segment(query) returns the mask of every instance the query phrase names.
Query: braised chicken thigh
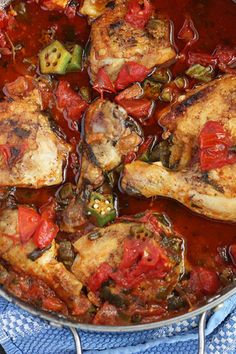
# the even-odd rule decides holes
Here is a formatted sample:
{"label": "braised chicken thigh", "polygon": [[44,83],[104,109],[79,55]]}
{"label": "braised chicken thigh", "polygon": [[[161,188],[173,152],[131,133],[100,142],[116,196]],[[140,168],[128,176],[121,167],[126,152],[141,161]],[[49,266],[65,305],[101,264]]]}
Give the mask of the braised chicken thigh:
{"label": "braised chicken thigh", "polygon": [[236,186],[234,177],[236,170],[236,156],[234,150],[236,142],[236,76],[225,76],[190,92],[178,102],[174,104],[161,115],[160,122],[166,130],[163,135],[169,139],[169,154],[168,169],[160,162],[148,164],[140,161],[136,161],[125,166],[124,173],[121,184],[124,190],[132,194],[138,194],[148,197],[159,195],[176,199],[191,209],[203,215],[217,219],[231,221],[236,221]]}
{"label": "braised chicken thigh", "polygon": [[0,102],[0,109],[0,186],[14,186],[36,188],[58,184],[62,182],[63,178],[63,171],[70,149],[70,147],[52,131],[47,116],[41,112],[42,108],[40,92],[36,89],[25,98],[16,98],[11,102]]}
{"label": "braised chicken thigh", "polygon": [[94,80],[100,68],[104,68],[112,81],[116,79],[121,67],[128,62],[134,62],[142,65],[151,70],[154,66],[163,64],[175,59],[175,50],[173,49],[170,37],[171,32],[170,27],[170,22],[161,16],[152,15],[144,28],[137,28],[126,21],[127,2],[117,2],[112,9],[107,9],[100,18],[99,18],[92,24],[91,33],[91,49],[89,59],[92,80]]}

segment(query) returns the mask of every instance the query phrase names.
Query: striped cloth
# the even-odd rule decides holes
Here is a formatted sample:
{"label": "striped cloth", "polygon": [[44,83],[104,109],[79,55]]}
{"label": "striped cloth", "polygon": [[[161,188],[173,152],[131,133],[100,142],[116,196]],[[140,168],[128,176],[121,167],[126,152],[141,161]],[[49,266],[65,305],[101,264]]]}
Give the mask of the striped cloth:
{"label": "striped cloth", "polygon": [[[154,330],[131,333],[118,334],[114,333],[95,333],[80,331],[83,350],[85,354],[172,354],[193,354],[197,353],[197,334],[198,318],[192,318],[192,319]],[[70,330],[65,328],[59,329],[51,326],[45,321],[31,315],[27,312],[20,309],[15,305],[0,298],[0,343],[8,354],[75,354],[75,350],[73,338]],[[236,354],[236,295],[225,302],[223,307],[209,317],[206,331],[207,337],[206,354]]]}

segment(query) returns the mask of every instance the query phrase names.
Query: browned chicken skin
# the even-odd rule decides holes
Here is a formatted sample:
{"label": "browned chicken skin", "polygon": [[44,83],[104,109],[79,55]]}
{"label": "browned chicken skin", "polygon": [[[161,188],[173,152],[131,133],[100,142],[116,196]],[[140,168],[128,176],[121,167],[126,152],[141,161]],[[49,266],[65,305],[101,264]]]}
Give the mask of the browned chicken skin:
{"label": "browned chicken skin", "polygon": [[63,168],[66,162],[70,149],[69,145],[59,138],[51,129],[47,116],[41,112],[42,106],[39,90],[35,89],[25,98],[16,98],[11,102],[4,102],[0,103],[0,176],[0,186],[12,186],[37,188],[61,183],[63,179]]}
{"label": "browned chicken skin", "polygon": [[132,194],[140,194],[146,197],[156,196],[156,195],[169,197],[178,200],[189,208],[199,213],[215,219],[231,221],[236,221],[236,186],[235,182],[236,164],[226,165],[220,168],[211,169],[205,173],[201,171],[198,160],[194,162],[193,158],[199,143],[199,135],[201,130],[207,121],[219,121],[230,134],[232,138],[233,145],[236,145],[236,76],[226,76],[198,88],[190,92],[178,102],[174,104],[164,112],[160,119],[161,124],[166,128],[165,137],[171,135],[170,156],[169,161],[170,169],[173,165],[175,170],[170,170],[164,167],[161,162],[157,162],[149,164],[140,161],[136,161],[125,166],[122,182],[123,189]]}
{"label": "browned chicken skin", "polygon": [[115,80],[120,69],[125,62],[133,61],[150,69],[156,66],[169,62],[175,58],[175,51],[172,46],[170,36],[171,31],[169,21],[159,15],[151,18],[144,29],[139,29],[135,28],[125,21],[125,17],[127,9],[127,5],[124,1],[115,5],[113,9],[108,9],[92,24],[91,33],[91,51],[89,56],[89,60],[92,80],[94,80],[99,69],[104,67],[112,80]]}

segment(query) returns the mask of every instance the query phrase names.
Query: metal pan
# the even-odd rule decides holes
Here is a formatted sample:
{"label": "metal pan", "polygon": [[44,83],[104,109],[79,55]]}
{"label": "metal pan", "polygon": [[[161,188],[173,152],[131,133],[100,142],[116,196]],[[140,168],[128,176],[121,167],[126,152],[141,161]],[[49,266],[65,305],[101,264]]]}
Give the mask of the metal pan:
{"label": "metal pan", "polygon": [[236,282],[234,282],[226,287],[218,294],[208,299],[205,303],[200,305],[193,310],[184,314],[168,319],[146,324],[123,326],[106,326],[77,323],[69,320],[59,315],[46,312],[42,310],[38,310],[10,294],[4,289],[0,287],[0,296],[13,303],[32,314],[37,316],[46,321],[51,325],[61,328],[66,327],[70,329],[73,335],[75,341],[76,353],[78,354],[82,354],[82,349],[79,334],[80,329],[93,332],[107,332],[120,333],[144,331],[155,329],[189,319],[195,316],[199,316],[199,345],[198,354],[205,354],[205,330],[207,315],[212,311],[216,311],[224,306],[224,302],[231,296],[236,294]]}

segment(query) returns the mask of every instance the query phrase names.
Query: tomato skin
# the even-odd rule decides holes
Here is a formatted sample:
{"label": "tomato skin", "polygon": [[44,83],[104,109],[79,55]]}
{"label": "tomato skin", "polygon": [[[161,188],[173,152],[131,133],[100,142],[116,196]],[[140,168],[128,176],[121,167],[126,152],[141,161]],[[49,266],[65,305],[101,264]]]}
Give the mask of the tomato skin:
{"label": "tomato skin", "polygon": [[190,276],[190,287],[193,292],[198,296],[205,295],[213,295],[219,290],[220,286],[220,282],[216,272],[202,267],[196,267],[191,271]]}
{"label": "tomato skin", "polygon": [[139,4],[138,0],[130,0],[128,3],[128,10],[125,17],[126,22],[127,22],[136,28],[142,29],[145,27],[149,20],[152,14],[153,10],[152,6],[149,0],[144,0],[143,7]]}
{"label": "tomato skin", "polygon": [[43,298],[42,304],[42,308],[51,311],[58,312],[62,310],[64,306],[64,303],[63,305],[62,301],[55,297],[46,297],[48,298]]}
{"label": "tomato skin", "polygon": [[22,206],[18,206],[18,218],[19,232],[22,243],[25,243],[32,237],[40,222],[40,215],[33,209],[28,207]]}
{"label": "tomato skin", "polygon": [[178,34],[178,39],[184,40],[185,42],[189,43],[189,45],[194,43],[199,37],[198,31],[197,31],[193,22],[191,18],[190,17],[186,17],[186,18],[183,25]]}
{"label": "tomato skin", "polygon": [[76,121],[81,119],[83,114],[87,108],[88,107],[88,103],[81,98],[75,91],[71,89],[69,82],[65,81],[60,81],[59,83],[55,94],[56,96],[58,107],[63,110],[67,119],[71,119],[72,121]]}
{"label": "tomato skin", "polygon": [[229,134],[224,128],[222,124],[218,122],[214,121],[208,121],[204,126],[200,133],[199,139],[200,153],[200,165],[202,171],[206,171],[217,168],[220,168],[228,164],[232,164],[236,163],[236,154],[230,152],[229,148],[233,145],[233,143]]}
{"label": "tomato skin", "polygon": [[44,219],[42,219],[33,236],[33,239],[35,244],[38,248],[42,249],[50,245],[52,241],[56,236],[59,230],[58,226],[52,222]]}
{"label": "tomato skin", "polygon": [[124,243],[124,251],[122,260],[119,266],[117,271],[110,274],[110,277],[119,285],[126,288],[132,288],[136,286],[145,279],[159,278],[160,279],[165,277],[168,273],[170,269],[169,261],[163,250],[150,240],[142,241],[134,239],[126,239]]}
{"label": "tomato skin", "polygon": [[124,64],[121,69],[116,80],[115,85],[116,89],[119,90],[125,89],[128,86],[134,82],[139,81],[143,81],[145,78],[150,72],[150,70],[148,69],[143,65],[131,61]]}
{"label": "tomato skin", "polygon": [[136,153],[134,152],[129,152],[124,158],[123,162],[124,164],[128,164],[134,161],[137,157]]}
{"label": "tomato skin", "polygon": [[93,88],[97,91],[102,95],[103,95],[103,92],[113,93],[117,92],[116,91],[105,69],[104,68],[100,68],[97,74],[96,79],[94,83]]}
{"label": "tomato skin", "polygon": [[144,118],[149,116],[151,111],[152,105],[152,101],[149,100],[145,98],[140,98],[142,99],[123,99],[119,100],[119,104],[127,111],[127,113],[136,118]]}
{"label": "tomato skin", "polygon": [[40,211],[41,217],[42,219],[54,221],[56,216],[56,210],[57,204],[54,198],[50,198],[48,202],[41,206],[39,210]]}
{"label": "tomato skin", "polygon": [[107,263],[105,262],[101,264],[100,265],[95,273],[90,276],[87,282],[88,286],[93,292],[98,290],[104,282],[108,280],[112,271],[112,267]]}

